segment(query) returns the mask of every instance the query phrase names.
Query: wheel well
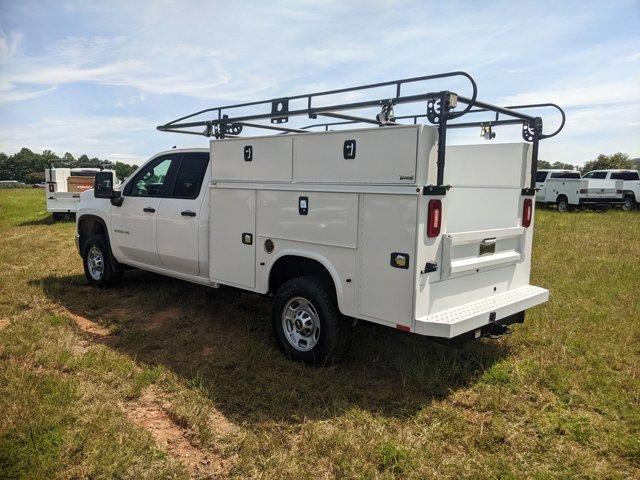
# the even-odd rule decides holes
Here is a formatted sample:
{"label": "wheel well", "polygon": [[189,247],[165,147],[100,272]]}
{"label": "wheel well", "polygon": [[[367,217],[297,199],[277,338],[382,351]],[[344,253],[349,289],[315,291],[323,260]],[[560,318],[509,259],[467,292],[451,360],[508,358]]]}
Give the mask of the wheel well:
{"label": "wheel well", "polygon": [[81,217],[78,223],[78,233],[80,236],[80,251],[83,252],[84,244],[89,237],[93,235],[104,235],[108,242],[108,237],[106,229],[104,224],[102,220],[97,217],[89,216],[85,217]]}
{"label": "wheel well", "polygon": [[322,278],[330,287],[335,296],[335,285],[332,276],[324,265],[318,261],[309,258],[298,256],[287,255],[282,257],[277,260],[271,269],[269,279],[269,292],[275,293],[282,284],[294,278],[301,276],[316,276]]}
{"label": "wheel well", "polygon": [[556,202],[557,200],[557,202],[561,200],[563,200],[567,201],[568,199],[566,195],[562,194],[561,194],[559,195],[558,196]]}

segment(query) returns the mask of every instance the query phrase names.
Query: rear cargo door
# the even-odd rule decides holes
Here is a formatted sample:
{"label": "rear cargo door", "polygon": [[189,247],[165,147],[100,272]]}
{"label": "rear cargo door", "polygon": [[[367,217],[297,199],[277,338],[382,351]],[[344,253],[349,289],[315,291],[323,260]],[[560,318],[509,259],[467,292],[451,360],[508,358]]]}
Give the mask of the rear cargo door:
{"label": "rear cargo door", "polygon": [[429,311],[448,308],[511,289],[518,283],[527,284],[528,278],[516,279],[514,265],[525,260],[526,230],[522,225],[523,201],[522,188],[530,185],[530,157],[529,144],[506,144],[455,146],[447,148],[444,182],[451,187],[443,199],[441,257],[440,275],[429,277],[432,282]]}

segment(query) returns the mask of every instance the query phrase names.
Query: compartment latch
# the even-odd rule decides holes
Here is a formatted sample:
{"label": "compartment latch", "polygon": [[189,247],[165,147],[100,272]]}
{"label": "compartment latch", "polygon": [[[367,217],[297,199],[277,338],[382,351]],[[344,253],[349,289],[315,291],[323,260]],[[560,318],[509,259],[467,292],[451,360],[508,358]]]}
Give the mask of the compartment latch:
{"label": "compartment latch", "polygon": [[437,262],[426,262],[424,269],[419,273],[424,274],[433,272],[437,271],[438,267],[438,266]]}

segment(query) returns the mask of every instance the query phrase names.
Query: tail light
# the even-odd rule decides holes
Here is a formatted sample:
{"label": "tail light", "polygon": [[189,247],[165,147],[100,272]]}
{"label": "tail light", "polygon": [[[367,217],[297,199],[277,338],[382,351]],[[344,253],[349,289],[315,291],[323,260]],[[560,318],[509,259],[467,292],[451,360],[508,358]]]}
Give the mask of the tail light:
{"label": "tail light", "polygon": [[527,228],[531,225],[532,217],[532,213],[533,207],[531,198],[524,199],[523,207],[522,226]]}
{"label": "tail light", "polygon": [[429,201],[428,208],[427,231],[427,237],[436,237],[440,234],[442,218],[442,205],[441,200],[437,199],[433,199]]}

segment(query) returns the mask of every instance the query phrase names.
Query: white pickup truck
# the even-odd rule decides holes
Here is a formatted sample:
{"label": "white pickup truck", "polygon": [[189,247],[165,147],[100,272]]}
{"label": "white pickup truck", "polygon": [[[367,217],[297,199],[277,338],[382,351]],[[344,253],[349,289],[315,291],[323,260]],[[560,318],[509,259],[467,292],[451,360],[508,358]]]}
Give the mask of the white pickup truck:
{"label": "white pickup truck", "polygon": [[[103,170],[99,168],[88,167],[84,168],[74,168],[53,167],[45,169],[45,194],[47,211],[52,213],[54,220],[60,219],[67,215],[75,215],[81,192],[88,190],[93,188],[95,173]],[[115,179],[115,172],[108,170],[113,173]]]}
{"label": "white pickup truck", "polygon": [[[344,351],[355,318],[439,339],[469,339],[504,333],[507,325],[524,321],[524,310],[548,300],[548,290],[529,284],[534,208],[535,149],[530,143],[491,144],[445,147],[447,120],[457,118],[452,110],[455,103],[499,110],[501,116],[513,115],[536,128],[536,142],[543,138],[541,119],[476,101],[474,92],[470,99],[444,91],[404,97],[399,89],[412,79],[384,83],[394,87],[393,104],[443,100],[430,120],[438,126],[400,124],[380,100],[315,109],[311,102],[326,92],[263,102],[271,112],[229,118],[221,106],[219,118],[204,123],[175,121],[157,128],[176,132],[202,125],[215,138],[208,149],[174,149],[154,155],[116,191],[110,172],[97,173],[95,190],[80,194],[76,240],[88,281],[95,286],[112,286],[125,268],[134,267],[213,287],[224,285],[273,296],[272,320],[278,345],[293,359],[324,363]],[[300,128],[286,127],[277,119],[302,115],[334,117],[343,121]],[[382,111],[374,120],[340,113],[348,108],[359,108],[383,105]],[[311,128],[360,123],[378,123],[379,127],[315,132]],[[243,137],[239,134],[248,126],[280,131],[280,135]],[[302,97],[307,108],[288,110],[289,100]],[[273,122],[257,125],[256,119],[269,119]],[[486,121],[474,125],[486,129]]]}
{"label": "white pickup truck", "polygon": [[607,208],[611,206],[624,206],[623,185],[622,180],[615,180],[609,179],[603,180],[596,178],[582,178],[579,172],[570,170],[556,169],[539,169],[536,176],[536,204],[557,205],[558,211],[563,212],[573,208],[588,207]]}
{"label": "white pickup truck", "polygon": [[640,207],[640,173],[636,170],[609,169],[607,170],[597,170],[586,173],[583,177],[591,182],[621,182],[620,190],[623,197],[623,210],[629,210]]}

